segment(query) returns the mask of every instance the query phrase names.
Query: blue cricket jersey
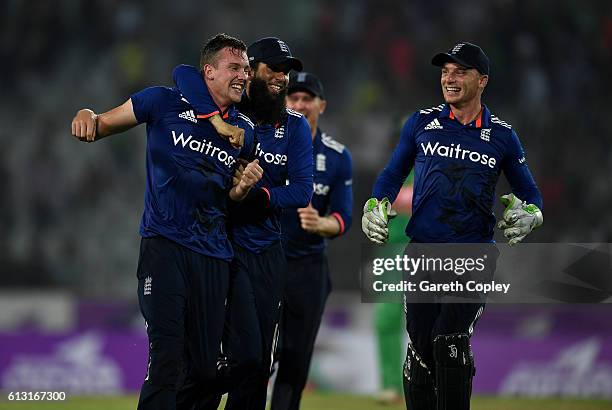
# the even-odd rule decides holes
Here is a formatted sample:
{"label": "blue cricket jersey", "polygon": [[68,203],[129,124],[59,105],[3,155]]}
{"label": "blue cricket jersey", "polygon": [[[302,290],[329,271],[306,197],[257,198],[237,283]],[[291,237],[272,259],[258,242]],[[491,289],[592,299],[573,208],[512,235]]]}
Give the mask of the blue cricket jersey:
{"label": "blue cricket jersey", "polygon": [[493,115],[484,104],[480,116],[470,124],[464,125],[457,121],[448,105],[444,104],[435,107],[418,111],[409,118],[402,129],[400,140],[389,162],[378,178],[373,190],[373,197],[380,199],[387,197],[393,202],[410,171],[414,167],[414,186],[412,216],[406,228],[406,234],[415,241],[432,243],[447,242],[479,243],[492,241],[495,222],[493,207],[495,199],[495,187],[502,170],[511,186],[512,192],[521,199],[542,208],[542,198],[526,162],[524,152],[517,135],[510,125]]}
{"label": "blue cricket jersey", "polygon": [[[314,190],[311,202],[312,206],[318,211],[320,216],[330,215],[336,218],[340,226],[340,231],[338,235],[343,235],[350,227],[352,220],[352,204],[353,200],[352,185],[352,161],[350,153],[346,147],[318,129],[313,142],[314,166]],[[288,258],[298,258],[324,252],[327,238],[307,232],[301,228],[299,216],[296,208],[283,210],[281,225],[282,225],[282,242],[285,253]]]}
{"label": "blue cricket jersey", "polygon": [[[263,176],[254,189],[264,189],[268,198],[269,215],[264,219],[245,224],[238,224],[232,227],[231,234],[234,243],[254,253],[259,253],[281,240],[281,210],[285,208],[295,208],[308,206],[313,188],[312,170],[313,166],[312,143],[310,128],[303,115],[287,108],[283,121],[279,124],[256,124],[255,129],[256,146],[254,154],[263,170]],[[204,81],[197,68],[181,64],[174,69],[173,78],[178,88],[191,102],[199,115],[208,115],[215,112],[215,107],[210,96],[203,93]],[[248,96],[244,94],[242,100],[238,105],[239,109],[254,121],[253,112]],[[248,209],[239,208],[239,212],[249,212]]]}
{"label": "blue cricket jersey", "polygon": [[208,120],[197,120],[192,106],[177,89],[164,87],[150,87],[132,95],[131,99],[135,116],[139,123],[147,122],[146,174],[145,204],[139,233],[144,237],[163,236],[201,254],[228,261],[234,256],[226,230],[227,209],[236,159],[252,150],[254,142],[254,129],[235,108],[230,108],[226,115],[228,122],[245,129],[245,144],[242,150],[233,148],[229,142],[219,136]]}

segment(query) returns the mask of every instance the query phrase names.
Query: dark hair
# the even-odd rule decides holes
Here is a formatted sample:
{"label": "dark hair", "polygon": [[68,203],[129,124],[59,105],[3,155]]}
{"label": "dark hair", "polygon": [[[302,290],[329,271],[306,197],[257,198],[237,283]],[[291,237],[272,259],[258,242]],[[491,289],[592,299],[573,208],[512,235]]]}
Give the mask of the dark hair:
{"label": "dark hair", "polygon": [[223,33],[219,33],[207,41],[201,50],[200,57],[200,70],[203,70],[205,65],[208,64],[212,65],[216,67],[217,61],[217,56],[218,52],[227,47],[243,51],[247,50],[245,43],[238,39]]}

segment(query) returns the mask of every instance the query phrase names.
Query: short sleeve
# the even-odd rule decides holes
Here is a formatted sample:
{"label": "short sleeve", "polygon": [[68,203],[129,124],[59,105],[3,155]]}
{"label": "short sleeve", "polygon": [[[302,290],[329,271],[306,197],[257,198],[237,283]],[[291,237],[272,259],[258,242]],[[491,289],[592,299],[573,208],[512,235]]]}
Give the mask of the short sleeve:
{"label": "short sleeve", "polygon": [[131,99],[134,113],[138,123],[151,122],[156,120],[167,105],[168,92],[169,88],[158,86],[156,87],[149,87],[131,95]]}

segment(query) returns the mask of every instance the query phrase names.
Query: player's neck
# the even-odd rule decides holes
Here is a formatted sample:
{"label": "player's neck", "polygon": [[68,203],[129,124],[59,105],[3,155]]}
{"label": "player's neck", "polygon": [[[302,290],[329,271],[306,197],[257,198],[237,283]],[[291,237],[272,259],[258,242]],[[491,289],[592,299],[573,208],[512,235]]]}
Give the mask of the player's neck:
{"label": "player's neck", "polygon": [[475,120],[480,114],[482,110],[482,106],[479,99],[471,102],[465,105],[461,106],[450,104],[450,107],[455,118],[459,122],[464,125],[468,124]]}
{"label": "player's neck", "polygon": [[[220,109],[221,113],[225,113],[229,107],[232,103],[232,102],[225,98],[221,98],[207,82],[206,85],[208,89],[210,95],[214,102],[218,107]],[[205,81],[206,82],[206,78]]]}

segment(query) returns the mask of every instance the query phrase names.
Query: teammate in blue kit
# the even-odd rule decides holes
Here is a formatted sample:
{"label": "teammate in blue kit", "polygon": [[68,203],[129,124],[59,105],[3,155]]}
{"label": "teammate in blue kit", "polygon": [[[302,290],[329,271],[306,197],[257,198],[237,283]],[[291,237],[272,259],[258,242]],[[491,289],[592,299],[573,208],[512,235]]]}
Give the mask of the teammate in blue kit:
{"label": "teammate in blue kit", "polygon": [[[247,52],[253,74],[238,108],[254,121],[257,143],[254,155],[259,161],[264,172],[263,177],[240,205],[233,211],[231,237],[235,249],[230,296],[228,300],[228,322],[224,339],[224,352],[228,359],[229,394],[225,409],[265,409],[266,391],[270,374],[271,360],[275,347],[281,300],[285,282],[286,263],[281,244],[280,218],[282,209],[307,207],[313,191],[312,172],[312,143],[310,129],[306,120],[301,114],[286,108],[286,97],[289,70],[302,70],[302,63],[292,56],[288,46],[280,39],[268,37],[259,40],[249,46]],[[178,87],[194,105],[198,113],[211,112],[210,99],[204,94],[201,76],[195,68],[183,65],[176,68],[173,76]],[[217,403],[221,398],[218,390]]]}
{"label": "teammate in blue kit", "polygon": [[[494,115],[480,101],[489,78],[489,60],[480,47],[470,43],[459,43],[446,53],[438,53],[432,60],[432,64],[441,67],[441,85],[445,103],[413,114],[403,127],[399,142],[388,164],[377,179],[372,196],[365,204],[361,228],[371,241],[382,245],[388,237],[388,210],[413,166],[415,173],[412,217],[406,228],[406,234],[415,243],[492,243],[495,220],[493,211],[495,187],[502,170],[511,186],[512,193],[501,197],[506,208],[499,225],[512,246],[519,242],[534,229],[542,224],[542,198],[526,163],[524,152],[517,135],[511,126]],[[408,410],[469,409],[474,363],[469,341],[475,322],[482,313],[484,303],[458,304],[426,304],[410,303],[410,295],[406,295],[407,301],[405,306],[409,344],[404,370],[404,390]]]}
{"label": "teammate in blue kit", "polygon": [[326,103],[322,82],[310,72],[291,73],[289,80],[287,106],[305,115],[310,125],[315,162],[314,167],[314,193],[309,207],[283,210],[282,227],[283,248],[287,259],[286,284],[283,301],[280,335],[280,359],[271,406],[271,410],[299,409],[302,392],[305,387],[316,337],[327,298],[331,290],[331,283],[325,250],[327,238],[334,238],[344,234],[350,228],[352,216],[352,160],[348,149],[318,128],[319,116],[325,111]]}
{"label": "teammate in blue kit", "polygon": [[225,301],[228,295],[230,262],[234,254],[228,238],[226,226],[228,195],[234,201],[242,200],[261,177],[262,171],[256,161],[250,162],[242,172],[237,185],[232,187],[232,179],[239,158],[248,156],[254,147],[254,130],[252,124],[232,105],[240,100],[248,75],[246,47],[241,41],[226,35],[217,35],[208,41],[201,51],[201,63],[206,91],[231,125],[244,129],[244,146],[240,149],[218,135],[210,122],[198,120],[189,101],[175,88],[151,87],[134,94],[122,105],[99,115],[88,109],[79,110],[72,123],[72,134],[82,141],[92,142],[143,123],[147,124],[146,180],[145,205],[140,230],[142,238],[138,268],[138,295],[141,311],[145,319],[149,341],[149,357],[146,377],[140,393],[138,409],[159,409],[190,408],[199,406],[199,390],[216,377],[216,365],[224,325]]}

